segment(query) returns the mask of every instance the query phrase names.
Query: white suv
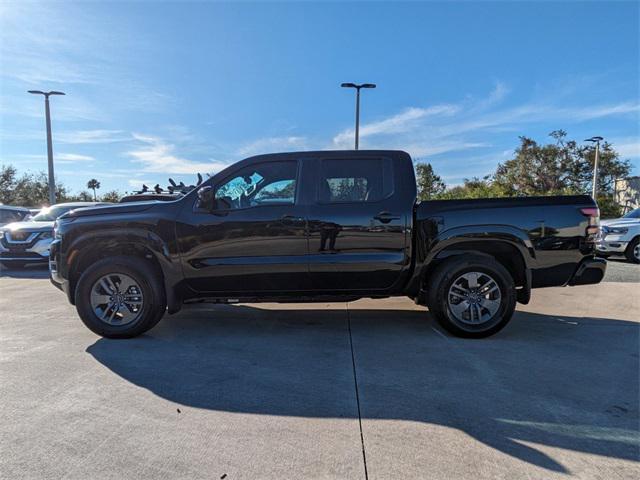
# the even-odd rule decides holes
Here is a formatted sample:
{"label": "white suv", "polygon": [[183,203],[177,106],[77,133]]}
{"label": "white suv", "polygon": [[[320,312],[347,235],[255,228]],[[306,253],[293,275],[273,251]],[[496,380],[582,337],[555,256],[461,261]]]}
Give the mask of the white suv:
{"label": "white suv", "polygon": [[621,218],[601,221],[601,226],[597,249],[598,253],[603,256],[616,255],[625,255],[629,261],[636,263],[640,263],[640,208],[637,208]]}

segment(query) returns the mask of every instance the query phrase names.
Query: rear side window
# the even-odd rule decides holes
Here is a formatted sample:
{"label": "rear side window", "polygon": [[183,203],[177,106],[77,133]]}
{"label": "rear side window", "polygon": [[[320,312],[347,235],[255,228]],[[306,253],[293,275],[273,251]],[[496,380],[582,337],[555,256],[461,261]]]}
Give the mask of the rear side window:
{"label": "rear side window", "polygon": [[390,196],[393,192],[393,171],[391,159],[338,159],[322,160],[318,189],[318,200],[322,203],[368,202],[375,202]]}

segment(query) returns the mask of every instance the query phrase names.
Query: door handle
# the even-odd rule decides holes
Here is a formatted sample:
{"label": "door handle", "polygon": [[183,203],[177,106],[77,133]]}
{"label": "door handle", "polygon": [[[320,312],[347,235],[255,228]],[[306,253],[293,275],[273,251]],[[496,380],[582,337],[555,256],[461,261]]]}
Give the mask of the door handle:
{"label": "door handle", "polygon": [[399,220],[400,216],[395,215],[387,211],[384,211],[379,213],[373,217],[374,219],[379,221],[382,223],[389,223],[393,220]]}

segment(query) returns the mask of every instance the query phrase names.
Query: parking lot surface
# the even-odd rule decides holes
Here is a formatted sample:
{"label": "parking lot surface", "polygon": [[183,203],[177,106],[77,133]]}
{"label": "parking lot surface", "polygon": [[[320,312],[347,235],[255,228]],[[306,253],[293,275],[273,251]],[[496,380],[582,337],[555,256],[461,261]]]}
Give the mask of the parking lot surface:
{"label": "parking lot surface", "polygon": [[535,290],[531,304],[519,307],[509,327],[488,340],[462,340],[443,333],[424,309],[402,299],[323,304],[267,304],[191,307],[165,319],[145,336],[120,342],[97,337],[83,326],[63,294],[50,285],[43,270],[5,271],[0,275],[0,367],[2,431],[0,435],[0,477],[5,478],[167,478],[247,479],[268,478],[444,478],[638,478],[640,445],[638,401],[640,335],[638,265],[609,268],[608,282],[593,286]]}

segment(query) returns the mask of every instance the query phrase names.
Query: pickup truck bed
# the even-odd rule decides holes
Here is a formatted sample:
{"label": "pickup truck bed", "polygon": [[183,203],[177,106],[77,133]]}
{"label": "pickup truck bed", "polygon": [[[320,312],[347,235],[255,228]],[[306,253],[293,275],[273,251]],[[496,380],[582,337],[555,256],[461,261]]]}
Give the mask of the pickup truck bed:
{"label": "pickup truck bed", "polygon": [[409,296],[429,310],[453,334],[471,337],[484,337],[501,329],[510,320],[516,301],[527,303],[532,288],[596,283],[603,278],[606,262],[594,258],[594,243],[598,222],[597,206],[589,196],[543,197],[417,202],[412,159],[403,151],[333,151],[274,154],[250,157],[218,173],[179,200],[163,202],[140,202],[73,212],[59,219],[51,252],[51,282],[66,292],[87,326],[99,334],[115,338],[136,336],[156,324],[167,309],[171,314],[190,302],[287,301],[342,301],[365,297]]}

